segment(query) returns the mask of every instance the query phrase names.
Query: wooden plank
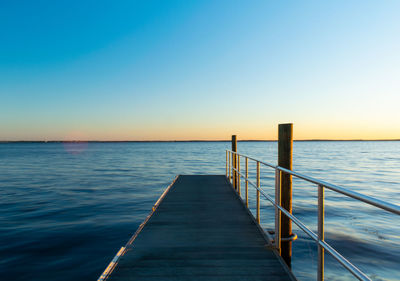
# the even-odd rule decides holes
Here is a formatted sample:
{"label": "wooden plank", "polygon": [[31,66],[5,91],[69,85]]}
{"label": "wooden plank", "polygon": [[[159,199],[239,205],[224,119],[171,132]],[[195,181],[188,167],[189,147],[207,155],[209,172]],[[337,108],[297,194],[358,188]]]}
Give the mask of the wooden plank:
{"label": "wooden plank", "polygon": [[163,200],[136,237],[127,244],[126,250],[116,265],[112,273],[107,280],[117,281],[126,280],[294,280],[286,268],[270,248],[265,238],[248,212],[240,198],[235,193],[225,176],[179,176],[166,195]]}

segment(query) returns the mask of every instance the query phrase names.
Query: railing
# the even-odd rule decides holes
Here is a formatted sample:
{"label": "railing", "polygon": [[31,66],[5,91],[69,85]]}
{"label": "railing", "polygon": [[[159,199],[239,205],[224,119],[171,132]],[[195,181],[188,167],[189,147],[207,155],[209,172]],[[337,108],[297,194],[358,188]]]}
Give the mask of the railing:
{"label": "railing", "polygon": [[[342,187],[319,180],[276,165],[260,161],[251,157],[232,151],[226,149],[226,176],[232,183],[236,191],[241,195],[240,182],[242,176],[245,180],[245,203],[248,208],[248,184],[252,185],[256,190],[256,221],[260,224],[260,193],[275,206],[275,227],[274,236],[272,240],[273,245],[280,255],[281,249],[281,243],[283,239],[289,240],[291,238],[281,238],[281,212],[292,221],[311,238],[318,243],[318,267],[317,280],[324,280],[324,252],[326,251],[331,255],[351,273],[360,280],[371,280],[368,276],[350,262],[328,244],[324,238],[324,188],[331,190],[395,214],[400,215],[400,207],[353,191],[348,190]],[[281,178],[283,173],[285,173],[315,184],[318,186],[318,232],[317,234],[312,231],[297,218],[281,206]],[[275,170],[275,200],[262,189],[260,183],[260,165],[266,166]],[[256,161],[256,184],[248,179],[248,160]],[[240,172],[240,158],[245,158],[245,173]]]}

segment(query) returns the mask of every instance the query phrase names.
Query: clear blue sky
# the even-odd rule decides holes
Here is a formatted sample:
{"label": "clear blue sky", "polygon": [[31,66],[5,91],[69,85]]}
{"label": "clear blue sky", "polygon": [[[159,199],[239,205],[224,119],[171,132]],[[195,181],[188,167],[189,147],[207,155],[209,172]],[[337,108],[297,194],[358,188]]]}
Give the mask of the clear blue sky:
{"label": "clear blue sky", "polygon": [[0,140],[41,140],[62,139],[119,140],[190,139],[228,139],[234,132],[242,139],[275,139],[278,123],[294,122],[295,138],[400,138],[400,1],[203,1],[0,1]]}

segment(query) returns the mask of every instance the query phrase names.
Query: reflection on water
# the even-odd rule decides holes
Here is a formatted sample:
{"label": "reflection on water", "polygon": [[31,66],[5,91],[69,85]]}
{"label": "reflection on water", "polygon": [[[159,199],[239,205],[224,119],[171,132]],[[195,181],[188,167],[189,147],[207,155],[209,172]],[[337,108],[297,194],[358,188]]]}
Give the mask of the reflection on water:
{"label": "reflection on water", "polygon": [[[96,280],[120,247],[124,245],[150,210],[152,205],[177,174],[225,174],[225,151],[231,144],[227,142],[189,142],[185,143],[90,143],[71,149],[80,153],[69,153],[62,143],[16,143],[0,144],[0,275],[6,280]],[[394,203],[399,205],[400,185],[400,142],[294,142],[294,170]],[[326,191],[326,238],[337,250],[376,280],[400,280],[399,262],[400,258],[400,225],[398,216],[392,215],[330,191]],[[315,244],[299,230],[294,228],[299,238],[293,245],[293,269],[302,280],[316,279],[317,253]],[[316,230],[317,215],[316,202],[317,194],[316,187],[309,183],[294,179],[293,212],[312,229]],[[254,156],[262,160],[275,163],[277,155],[275,142],[238,142],[238,148],[242,153]],[[341,280],[352,277],[339,264],[327,256],[326,261],[326,275],[329,280]],[[262,202],[262,225],[266,228],[273,228],[273,208],[266,202]],[[273,171],[262,167],[262,186],[273,196]],[[250,188],[250,208],[255,209],[255,191]],[[249,161],[250,177],[255,177],[255,167]]]}

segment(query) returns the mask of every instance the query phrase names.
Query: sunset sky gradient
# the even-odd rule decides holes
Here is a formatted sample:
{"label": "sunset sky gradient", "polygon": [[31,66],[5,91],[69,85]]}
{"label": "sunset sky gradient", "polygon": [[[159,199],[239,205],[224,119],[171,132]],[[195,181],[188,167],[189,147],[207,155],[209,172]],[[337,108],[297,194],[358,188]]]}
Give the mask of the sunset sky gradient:
{"label": "sunset sky gradient", "polygon": [[278,123],[293,122],[295,139],[400,139],[400,1],[181,1],[1,1],[0,7],[0,140],[158,140],[229,139],[231,134],[237,134],[240,139],[276,139]]}

